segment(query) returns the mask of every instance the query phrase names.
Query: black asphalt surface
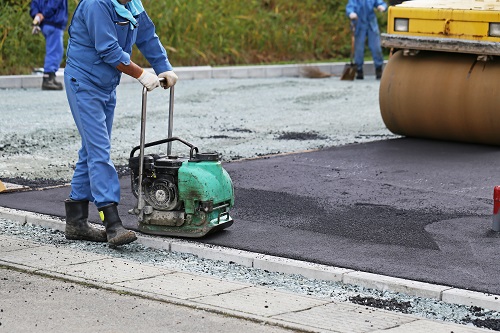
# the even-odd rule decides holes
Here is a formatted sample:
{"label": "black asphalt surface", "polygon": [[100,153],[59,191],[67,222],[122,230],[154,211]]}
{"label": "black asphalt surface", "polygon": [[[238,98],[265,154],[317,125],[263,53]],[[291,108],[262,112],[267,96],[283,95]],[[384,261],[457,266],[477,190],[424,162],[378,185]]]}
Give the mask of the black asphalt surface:
{"label": "black asphalt surface", "polygon": [[[235,185],[236,204],[231,214],[236,222],[230,228],[196,241],[261,253],[348,268],[392,276],[485,292],[500,294],[500,235],[491,230],[493,206],[493,187],[500,184],[500,151],[497,147],[404,138],[332,148],[316,151],[239,161],[224,164]],[[0,206],[64,217],[64,201],[69,193],[68,187],[45,190],[0,194]],[[136,224],[135,216],[126,213],[137,203],[131,192],[129,178],[121,178],[122,200],[119,208],[126,226],[133,229]],[[94,208],[90,219],[99,221]]]}

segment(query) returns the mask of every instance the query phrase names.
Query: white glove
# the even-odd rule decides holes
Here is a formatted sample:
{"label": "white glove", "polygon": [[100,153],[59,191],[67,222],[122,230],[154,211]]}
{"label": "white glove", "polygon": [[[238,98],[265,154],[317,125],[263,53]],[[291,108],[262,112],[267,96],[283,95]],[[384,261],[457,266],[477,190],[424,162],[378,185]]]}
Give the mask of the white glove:
{"label": "white glove", "polygon": [[36,15],[33,20],[33,25],[39,25],[42,21],[44,17],[43,18],[43,14],[39,13],[37,14]]}
{"label": "white glove", "polygon": [[33,25],[32,28],[32,35],[35,35],[41,32],[41,27],[40,29],[39,25]]}
{"label": "white glove", "polygon": [[170,88],[170,87],[175,85],[178,79],[178,76],[172,71],[167,71],[162,73],[161,73],[157,76],[160,78],[164,78],[165,80],[161,82],[162,87],[165,89]]}
{"label": "white glove", "polygon": [[381,5],[380,4],[377,8],[378,11],[380,12],[384,12],[385,10],[385,6]]}
{"label": "white glove", "polygon": [[160,82],[158,77],[156,75],[149,72],[145,70],[144,69],[140,77],[136,79],[149,91],[151,91],[156,88],[160,86]]}
{"label": "white glove", "polygon": [[41,22],[43,18],[43,15],[41,14],[37,14],[34,18],[32,24],[32,34],[35,35],[42,31],[39,25]]}
{"label": "white glove", "polygon": [[354,12],[353,12],[349,14],[349,18],[352,20],[356,20],[358,17],[356,13]]}

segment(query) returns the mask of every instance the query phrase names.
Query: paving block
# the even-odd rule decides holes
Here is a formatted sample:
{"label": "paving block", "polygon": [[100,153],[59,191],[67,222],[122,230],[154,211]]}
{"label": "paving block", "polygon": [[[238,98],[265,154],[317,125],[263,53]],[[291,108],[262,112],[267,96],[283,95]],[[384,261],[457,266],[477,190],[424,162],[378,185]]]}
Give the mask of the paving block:
{"label": "paving block", "polygon": [[6,219],[22,224],[26,224],[26,212],[20,211],[13,209],[2,207],[0,207],[0,217]]}
{"label": "paving block", "polygon": [[248,69],[248,77],[251,78],[265,78],[266,76],[266,70],[265,66],[249,66]]}
{"label": "paving block", "polygon": [[257,255],[249,252],[222,247],[189,242],[175,241],[171,243],[171,251],[174,252],[189,253],[205,259],[218,260],[225,262],[233,262],[248,267],[252,267],[254,259]]}
{"label": "paving block", "polygon": [[213,68],[212,71],[212,78],[217,79],[226,79],[231,78],[231,68],[227,67],[221,67],[219,68]]}
{"label": "paving block", "polygon": [[449,303],[459,304],[463,305],[472,306],[476,306],[487,309],[496,311],[500,311],[500,295],[496,295],[478,292],[454,288],[444,291],[442,295],[442,301]]}
{"label": "paving block", "polygon": [[209,68],[200,69],[193,71],[193,79],[211,79],[212,77],[212,69],[211,67],[207,67]]}
{"label": "paving block", "polygon": [[249,76],[249,69],[245,66],[241,66],[243,67],[232,67],[230,73],[230,78],[248,78]]}
{"label": "paving block", "polygon": [[63,220],[45,215],[30,212],[26,212],[26,223],[33,225],[37,225],[46,228],[60,231],[64,232],[66,223]]}
{"label": "paving block", "polygon": [[22,86],[22,88],[37,88],[41,89],[43,78],[42,76],[26,76],[24,77],[23,77],[21,82]]}
{"label": "paving block", "polygon": [[299,66],[295,65],[287,65],[282,67],[282,76],[285,77],[299,77],[300,75],[300,70]]}
{"label": "paving block", "polygon": [[137,241],[135,242],[142,244],[143,246],[155,249],[160,249],[164,250],[171,251],[171,248],[172,238],[164,237],[157,237],[149,236],[137,235]]}
{"label": "paving block", "polygon": [[356,271],[344,274],[343,279],[344,283],[362,286],[366,288],[376,289],[384,291],[389,291],[402,293],[419,297],[424,297],[428,298],[441,299],[441,293],[446,290],[450,289],[450,287],[409,280],[398,278],[363,272]]}
{"label": "paving block", "polygon": [[37,247],[42,246],[41,244],[30,241],[27,240],[4,236],[0,236],[0,253],[5,252],[15,251],[25,249],[33,248]]}
{"label": "paving block", "polygon": [[469,333],[492,332],[491,330],[483,329],[462,325],[455,324],[436,321],[426,320],[418,320],[403,324],[399,326],[395,327],[389,329],[377,330],[371,333],[430,333],[428,332],[439,333],[441,332],[446,333]]}
{"label": "paving block", "polygon": [[194,78],[194,72],[189,70],[185,70],[183,71],[175,71],[175,72],[178,76],[179,80],[185,81],[188,80],[193,80]]}
{"label": "paving block", "polygon": [[291,313],[287,313],[273,316],[275,318],[316,328],[338,332],[349,332],[356,333],[371,332],[378,329],[384,330],[404,324],[417,320],[412,316],[392,313],[388,311],[345,303],[330,303]]}
{"label": "paving block", "polygon": [[58,248],[54,246],[50,246],[42,245],[42,246],[14,251],[0,253],[0,260],[14,263],[39,269],[44,269],[87,262],[104,258],[105,256],[90,253]]}
{"label": "paving block", "polygon": [[172,271],[165,269],[115,258],[108,258],[99,260],[81,263],[69,266],[56,267],[53,271],[63,274],[100,282],[109,283],[115,283],[133,280],[143,279],[171,273]]}
{"label": "paving block", "polygon": [[205,277],[191,274],[178,272],[139,280],[135,280],[118,283],[118,285],[132,289],[150,293],[163,295],[183,299],[188,299],[192,298],[219,294],[250,287],[250,285],[234,282],[229,282],[209,277]]}
{"label": "paving block", "polygon": [[251,287],[249,288],[241,289],[218,295],[208,296],[193,299],[194,301],[222,308],[263,316],[275,316],[286,313],[309,309],[309,308],[329,303],[329,300],[320,300],[315,298],[291,294],[270,289],[257,287]]}
{"label": "paving block", "polygon": [[266,77],[269,78],[273,78],[282,77],[283,75],[283,71],[282,66],[275,66],[269,65],[271,66],[266,66]]}
{"label": "paving block", "polygon": [[[23,77],[25,76],[19,75],[14,75],[10,76],[6,76],[1,80],[0,81],[0,89],[18,89],[23,87]],[[41,80],[40,83],[41,85]]]}
{"label": "paving block", "polygon": [[288,274],[296,274],[301,275],[307,278],[331,281],[342,281],[344,273],[354,272],[352,270],[348,269],[316,264],[307,262],[284,258],[266,255],[258,255],[254,260],[254,268],[256,268],[273,272],[278,272]]}

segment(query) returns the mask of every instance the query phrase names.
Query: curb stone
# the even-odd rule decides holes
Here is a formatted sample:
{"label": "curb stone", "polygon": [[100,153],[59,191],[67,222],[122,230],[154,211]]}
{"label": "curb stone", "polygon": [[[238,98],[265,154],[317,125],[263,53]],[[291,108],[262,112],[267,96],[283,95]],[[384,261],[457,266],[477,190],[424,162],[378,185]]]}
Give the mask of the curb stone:
{"label": "curb stone", "polygon": [[[169,251],[192,254],[204,259],[217,260],[239,264],[246,267],[250,267],[280,273],[301,275],[307,278],[346,283],[377,290],[402,293],[413,296],[430,298],[449,303],[470,306],[476,306],[490,310],[500,311],[500,295],[496,295],[460,289],[442,285],[438,285],[375,274],[330,266],[317,264],[234,249],[197,243],[192,241],[175,239],[166,237],[158,237],[138,235],[137,242],[147,247]],[[65,222],[61,219],[41,214],[0,207],[0,217],[14,221],[22,225],[29,224],[35,225],[64,232]]]}

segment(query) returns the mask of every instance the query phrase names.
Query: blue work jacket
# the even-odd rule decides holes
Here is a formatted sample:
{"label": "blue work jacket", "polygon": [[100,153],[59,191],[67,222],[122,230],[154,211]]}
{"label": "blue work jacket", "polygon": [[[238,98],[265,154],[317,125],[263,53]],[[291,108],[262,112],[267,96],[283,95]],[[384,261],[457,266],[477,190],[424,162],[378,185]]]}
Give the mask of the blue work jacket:
{"label": "blue work jacket", "polygon": [[355,23],[356,23],[356,29],[363,30],[367,30],[368,28],[373,31],[377,32],[379,31],[377,18],[374,10],[376,10],[379,5],[383,5],[386,9],[387,7],[386,3],[382,0],[349,0],[346,7],[346,14],[348,17],[350,13],[354,12],[357,14],[358,18]]}
{"label": "blue work jacket", "polygon": [[46,24],[54,26],[60,29],[65,29],[66,25],[68,21],[68,5],[67,0],[32,0],[30,6],[30,15],[33,19],[37,13],[43,13],[44,19],[41,24],[42,25]]}
{"label": "blue work jacket", "polygon": [[146,58],[157,74],[173,69],[169,61],[165,50],[155,32],[155,27],[145,10],[135,17],[139,25],[132,30],[129,21],[117,14],[111,0],[81,0],[74,14],[68,31],[69,35],[67,50],[67,56],[65,72],[75,78],[106,90],[113,90],[120,82],[121,73],[116,67],[121,63],[129,66],[132,49],[134,43]]}

